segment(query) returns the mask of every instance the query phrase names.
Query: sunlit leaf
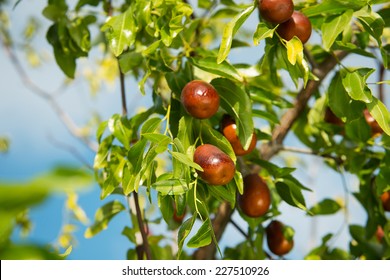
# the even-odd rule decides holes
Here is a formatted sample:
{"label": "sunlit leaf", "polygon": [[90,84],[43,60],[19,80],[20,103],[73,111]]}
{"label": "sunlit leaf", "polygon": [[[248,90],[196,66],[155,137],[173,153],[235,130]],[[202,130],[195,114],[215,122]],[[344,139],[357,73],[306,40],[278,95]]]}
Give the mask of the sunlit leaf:
{"label": "sunlit leaf", "polygon": [[308,210],[314,215],[329,215],[333,214],[337,212],[341,209],[341,205],[337,202],[335,200],[329,199],[324,199],[313,206]]}
{"label": "sunlit leaf", "polygon": [[261,40],[263,40],[267,38],[272,38],[277,27],[270,29],[264,22],[260,22],[257,27],[255,32],[253,36],[253,42],[255,46],[259,45]]}
{"label": "sunlit leaf", "polygon": [[211,234],[212,228],[211,223],[209,219],[208,219],[203,222],[203,223],[195,235],[188,241],[187,246],[191,248],[197,248],[205,246],[210,244],[212,240]]}
{"label": "sunlit leaf", "polygon": [[222,34],[222,39],[218,54],[217,61],[217,63],[221,63],[225,60],[228,55],[229,54],[234,35],[235,35],[238,30],[251,14],[255,8],[255,5],[251,5],[245,9],[240,13],[235,16],[225,27]]}
{"label": "sunlit leaf", "polygon": [[219,94],[221,107],[226,110],[226,112],[234,118],[237,126],[237,133],[241,143],[244,149],[248,149],[252,139],[253,132],[252,105],[249,97],[247,93],[234,83],[229,80],[221,78],[217,78],[219,79],[214,79],[211,83],[216,89]]}
{"label": "sunlit leaf", "polygon": [[98,209],[95,214],[95,219],[94,224],[87,228],[87,229],[84,234],[85,239],[86,238],[90,238],[94,236],[103,230],[105,230],[108,226],[108,224],[111,220],[114,217],[119,213],[125,210],[126,209],[124,205],[118,201],[114,200],[106,204]]}
{"label": "sunlit leaf", "polygon": [[347,10],[347,11],[342,14],[343,15],[338,15],[332,16],[326,19],[322,26],[321,30],[322,32],[322,39],[323,45],[325,50],[329,50],[333,44],[339,34],[343,32],[345,28],[349,25],[352,18],[353,12],[353,10]]}

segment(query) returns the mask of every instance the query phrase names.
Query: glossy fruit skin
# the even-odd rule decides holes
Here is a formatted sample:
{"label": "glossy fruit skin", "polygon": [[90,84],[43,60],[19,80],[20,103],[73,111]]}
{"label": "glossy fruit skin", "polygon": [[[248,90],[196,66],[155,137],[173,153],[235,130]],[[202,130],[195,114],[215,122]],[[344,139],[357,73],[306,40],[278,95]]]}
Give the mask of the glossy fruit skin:
{"label": "glossy fruit skin", "polygon": [[203,172],[198,171],[199,176],[207,183],[211,185],[224,185],[230,182],[233,178],[235,174],[235,165],[232,159],[226,154],[217,147],[213,145],[209,144],[205,144],[196,148],[193,159],[195,163],[199,164],[203,168]]}
{"label": "glossy fruit skin", "polygon": [[382,194],[380,198],[381,198],[382,204],[385,211],[390,212],[390,191],[387,191]]}
{"label": "glossy fruit skin", "polygon": [[199,80],[193,80],[185,85],[185,86],[182,90],[181,97],[181,101],[185,109],[189,114],[195,118],[200,119],[206,119],[211,117],[217,112],[219,108],[220,100],[219,95],[215,88],[210,84],[206,82]]}
{"label": "glossy fruit skin", "polygon": [[344,122],[338,117],[337,117],[329,107],[327,107],[325,112],[325,116],[324,118],[325,122],[335,125],[339,126],[343,126],[344,124]]}
{"label": "glossy fruit skin", "polygon": [[248,216],[254,218],[262,216],[267,212],[270,206],[271,202],[271,197],[269,189],[266,183],[259,175],[255,174],[250,174],[245,176],[243,180],[244,184],[244,189],[243,194],[238,196],[238,204],[243,213]]}
{"label": "glossy fruit skin", "polygon": [[271,22],[269,23],[279,24],[284,22],[288,20],[292,15],[294,11],[294,5],[292,0],[260,0],[259,3],[259,9],[261,17],[266,21]]}
{"label": "glossy fruit skin", "polygon": [[378,122],[375,120],[369,112],[368,109],[364,109],[363,112],[365,119],[367,123],[371,128],[372,135],[373,137],[378,136],[383,133],[383,129],[379,126]]}
{"label": "glossy fruit skin", "polygon": [[295,35],[296,36],[300,39],[303,44],[307,42],[308,41],[310,37],[312,32],[312,28],[310,20],[303,14],[299,12],[296,11],[295,10],[290,19],[289,19],[285,22],[279,25],[277,29],[277,33],[284,39],[288,41],[292,39]]}
{"label": "glossy fruit skin", "polygon": [[284,237],[283,232],[284,224],[279,221],[275,220],[274,220],[267,226],[266,230],[267,242],[268,246],[272,253],[273,253],[280,256],[286,254],[290,252],[294,245],[294,241],[292,240],[288,240]]}
{"label": "glossy fruit skin", "polygon": [[237,156],[242,156],[250,153],[255,149],[257,141],[257,138],[255,133],[253,133],[252,139],[249,148],[245,151],[240,141],[239,140],[237,133],[237,127],[234,119],[230,116],[225,114],[222,119],[221,122],[221,132],[230,143],[233,149],[233,150]]}

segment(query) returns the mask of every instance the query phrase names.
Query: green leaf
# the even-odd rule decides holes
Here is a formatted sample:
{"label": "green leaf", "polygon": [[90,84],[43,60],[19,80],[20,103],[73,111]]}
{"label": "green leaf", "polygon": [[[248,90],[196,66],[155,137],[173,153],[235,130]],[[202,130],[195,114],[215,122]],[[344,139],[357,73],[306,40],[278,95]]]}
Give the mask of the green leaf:
{"label": "green leaf", "polygon": [[178,249],[177,258],[179,259],[181,254],[185,239],[187,238],[191,231],[196,219],[197,215],[195,212],[194,215],[190,218],[183,222],[178,232]]}
{"label": "green leaf", "polygon": [[131,136],[131,130],[130,125],[127,118],[125,117],[120,116],[119,114],[114,114],[108,121],[107,126],[112,134],[123,144],[126,149],[129,149],[131,140],[130,138]]}
{"label": "green leaf", "polygon": [[277,27],[270,29],[264,22],[260,22],[257,27],[255,32],[253,36],[253,42],[255,46],[259,45],[261,40],[263,40],[267,38],[272,38]]}
{"label": "green leaf", "polygon": [[179,179],[172,178],[168,179],[158,180],[151,186],[163,195],[178,195],[186,193],[189,189],[186,180],[182,179]]}
{"label": "green leaf", "polygon": [[180,119],[177,137],[180,141],[182,145],[185,152],[187,152],[188,148],[194,143],[194,136],[193,123],[194,119],[190,116],[189,115],[185,115]]}
{"label": "green leaf", "polygon": [[358,101],[362,101],[366,103],[370,103],[372,100],[372,94],[370,90],[366,84],[366,80],[369,75],[374,71],[374,69],[370,69],[368,73],[363,75],[359,70],[352,72],[347,72],[343,78],[342,81],[344,87],[347,92],[351,98]]}
{"label": "green leaf", "polygon": [[218,199],[218,200],[222,202],[225,201],[229,202],[231,205],[233,209],[236,201],[236,189],[235,182],[233,179],[230,183],[225,186],[209,187],[208,189],[211,195]]}
{"label": "green leaf", "polygon": [[199,165],[191,160],[187,155],[182,153],[170,151],[170,154],[175,158],[182,163],[195,169],[201,171],[203,171],[203,168]]}
{"label": "green leaf", "polygon": [[366,105],[372,117],[377,121],[379,125],[387,135],[390,135],[390,115],[388,110],[384,104],[378,99],[375,97],[373,97],[373,101],[371,103],[367,103]]}
{"label": "green leaf", "polygon": [[147,120],[143,125],[141,129],[141,135],[148,133],[153,133],[159,126],[161,122],[161,119],[157,117],[155,117]]}
{"label": "green leaf", "polygon": [[222,34],[222,39],[218,54],[217,61],[218,64],[223,62],[229,54],[234,35],[235,35],[238,30],[251,14],[255,8],[255,5],[251,5],[235,16],[225,27]]}
{"label": "green leaf", "polygon": [[111,220],[114,217],[119,213],[125,210],[126,209],[124,205],[118,201],[114,200],[106,204],[97,210],[95,216],[95,220],[94,224],[87,228],[87,229],[84,234],[85,239],[86,238],[90,238],[94,236],[103,230],[105,230],[108,226],[108,224]]}
{"label": "green leaf", "polygon": [[348,10],[341,15],[336,15],[328,17],[323,24],[321,28],[322,34],[322,40],[323,46],[326,51],[329,51],[331,47],[335,41],[338,35],[343,32],[348,25],[349,25],[352,18],[353,12],[353,10]]}
{"label": "green leaf", "polygon": [[345,128],[346,135],[351,139],[355,141],[360,142],[358,141],[365,142],[371,138],[371,129],[369,125],[367,123],[364,117],[359,118],[346,123]]}
{"label": "green leaf", "polygon": [[211,223],[209,219],[208,219],[203,222],[203,223],[195,235],[188,241],[187,246],[190,248],[197,248],[205,246],[210,244],[212,240],[212,234],[211,236],[212,227]]}
{"label": "green leaf", "polygon": [[11,244],[3,248],[0,252],[0,259],[3,260],[62,260],[64,258],[53,252],[54,250],[46,247],[33,244]]}
{"label": "green leaf", "polygon": [[296,168],[284,167],[280,167],[268,161],[263,160],[259,159],[251,159],[254,163],[260,166],[266,170],[267,170],[267,172],[275,178],[275,179],[285,177],[289,175],[294,171],[296,170]]}
{"label": "green leaf", "polygon": [[80,8],[86,5],[95,6],[95,7],[98,6],[101,1],[102,0],[79,0],[75,8],[76,10],[80,10]]}
{"label": "green leaf", "polygon": [[382,36],[385,23],[381,16],[378,14],[374,12],[369,8],[367,7],[366,9],[362,9],[358,14],[358,18],[359,22],[363,25],[364,29],[377,41],[379,47],[383,46],[382,45]]}
{"label": "green leaf", "polygon": [[234,181],[238,191],[239,191],[240,194],[243,194],[244,187],[242,173],[236,170],[234,178]]}
{"label": "green leaf", "polygon": [[57,5],[53,4],[50,4],[44,8],[42,12],[43,15],[48,19],[52,21],[59,21],[63,19],[66,15],[67,11],[67,7],[61,7]]}
{"label": "green leaf", "polygon": [[129,51],[129,52],[122,53],[119,58],[119,63],[122,73],[126,73],[137,67],[141,65],[143,58],[142,54],[138,52],[133,51]]}
{"label": "green leaf", "polygon": [[0,211],[5,211],[11,213],[16,213],[21,211],[27,208],[37,205],[41,203],[48,197],[49,193],[49,189],[42,186],[26,184],[26,185],[21,184],[9,183],[0,182]]}
{"label": "green leaf", "polygon": [[275,186],[278,193],[283,200],[292,206],[299,208],[305,211],[307,211],[304,198],[302,194],[301,189],[296,183],[290,180],[280,180],[276,182]]}
{"label": "green leaf", "polygon": [[271,123],[275,124],[279,124],[279,120],[277,116],[275,114],[265,111],[254,109],[253,110],[253,115],[254,117],[258,117],[268,121]]}
{"label": "green leaf", "polygon": [[325,0],[318,3],[320,4],[315,5],[307,6],[309,7],[303,9],[302,11],[305,15],[309,17],[316,16],[323,16],[324,14],[331,15],[339,14],[346,11],[350,9],[356,11],[362,8],[367,5],[367,0],[346,1],[342,0]]}
{"label": "green leaf", "polygon": [[134,44],[138,28],[135,21],[133,17],[134,11],[131,5],[130,8],[125,12],[119,15],[111,17],[106,23],[102,26],[101,31],[106,32],[106,36],[108,40],[110,48],[115,56],[117,57],[125,50],[130,47]]}
{"label": "green leaf", "polygon": [[309,211],[310,212],[314,215],[329,215],[334,214],[340,210],[341,209],[341,205],[337,202],[331,199],[324,199],[315,205],[310,208]]}
{"label": "green leaf", "polygon": [[221,107],[230,115],[234,118],[236,123],[237,129],[237,133],[240,141],[244,149],[248,149],[252,139],[254,129],[253,125],[252,112],[252,105],[249,97],[247,93],[234,83],[229,80],[221,78],[216,78],[211,83],[216,89],[219,94]]}
{"label": "green leaf", "polygon": [[331,109],[336,116],[340,118],[346,118],[349,120],[351,120],[359,118],[364,107],[363,103],[352,100],[347,92],[343,84],[343,79],[340,73],[336,73],[330,84],[327,95],[328,95],[328,104]]}
{"label": "green leaf", "polygon": [[195,66],[207,72],[215,74],[228,79],[235,80],[241,82],[243,81],[243,79],[239,72],[231,64],[226,61],[221,61],[223,62],[217,63],[216,57],[209,57],[205,58],[189,58],[189,61]]}
{"label": "green leaf", "polygon": [[291,40],[286,42],[287,53],[288,61],[293,65],[295,65],[298,60],[299,65],[300,63],[301,65],[303,58],[303,47],[302,43],[298,38],[294,36]]}

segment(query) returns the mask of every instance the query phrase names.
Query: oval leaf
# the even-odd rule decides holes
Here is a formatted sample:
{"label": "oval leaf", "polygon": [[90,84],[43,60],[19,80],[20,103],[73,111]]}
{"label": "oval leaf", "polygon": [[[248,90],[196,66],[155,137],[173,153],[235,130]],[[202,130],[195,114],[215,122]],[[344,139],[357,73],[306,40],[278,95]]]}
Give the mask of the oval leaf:
{"label": "oval leaf", "polygon": [[230,51],[231,45],[233,40],[233,36],[235,35],[238,30],[251,14],[255,8],[255,5],[251,5],[240,13],[235,16],[226,26],[223,31],[221,44],[219,50],[217,59],[217,63],[221,63],[225,60],[228,55]]}

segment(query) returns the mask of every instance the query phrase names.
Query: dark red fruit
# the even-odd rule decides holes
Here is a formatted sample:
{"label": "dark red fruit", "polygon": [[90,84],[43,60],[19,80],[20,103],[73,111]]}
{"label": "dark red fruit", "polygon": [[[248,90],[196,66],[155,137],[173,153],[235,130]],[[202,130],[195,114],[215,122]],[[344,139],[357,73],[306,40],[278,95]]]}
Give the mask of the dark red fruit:
{"label": "dark red fruit", "polygon": [[292,15],[294,11],[294,5],[292,0],[260,0],[259,3],[259,9],[261,17],[266,21],[276,24],[282,23],[288,20]]}
{"label": "dark red fruit", "polygon": [[185,109],[189,114],[195,118],[202,119],[210,118],[218,111],[220,99],[218,93],[214,87],[210,84],[206,82],[199,80],[194,80],[186,84],[182,91],[181,96],[181,101]]}
{"label": "dark red fruit", "polygon": [[328,123],[339,126],[343,126],[344,124],[342,120],[334,114],[332,110],[328,107],[327,106],[325,113],[325,115],[324,120]]}
{"label": "dark red fruit", "polygon": [[380,198],[381,198],[382,203],[384,210],[390,212],[390,191],[387,191],[382,194]]}
{"label": "dark red fruit", "polygon": [[378,136],[383,133],[383,129],[379,126],[378,122],[375,120],[369,112],[368,109],[364,109],[363,112],[365,119],[367,123],[371,128],[372,135],[373,137]]}
{"label": "dark red fruit", "polygon": [[263,179],[259,175],[255,174],[250,174],[244,177],[244,189],[243,194],[238,196],[238,204],[240,208],[244,214],[250,217],[259,217],[264,215],[268,210],[271,203],[271,198],[269,189],[267,185]]}
{"label": "dark red fruit", "polygon": [[201,166],[203,168],[203,172],[198,171],[199,176],[206,182],[211,185],[224,185],[230,182],[233,178],[235,174],[235,165],[231,158],[217,147],[213,145],[208,144],[204,144],[196,148],[194,155],[194,162]]}
{"label": "dark red fruit", "polygon": [[289,240],[285,237],[283,232],[284,226],[284,224],[279,221],[275,220],[268,225],[266,229],[267,243],[269,248],[274,254],[279,255],[279,256],[284,255],[291,251],[294,245],[294,241],[293,240]]}
{"label": "dark red fruit", "polygon": [[237,133],[237,127],[235,121],[232,117],[228,115],[224,115],[221,121],[221,127],[222,133],[232,146],[233,150],[237,156],[242,156],[250,153],[255,149],[257,141],[257,138],[255,133],[253,133],[252,139],[249,148],[245,151],[240,141],[239,140]]}
{"label": "dark red fruit", "polygon": [[310,20],[303,14],[299,12],[296,11],[295,10],[290,19],[289,19],[285,22],[279,25],[277,29],[277,33],[284,39],[288,41],[292,39],[295,36],[299,38],[303,44],[307,42],[311,36],[312,28]]}

